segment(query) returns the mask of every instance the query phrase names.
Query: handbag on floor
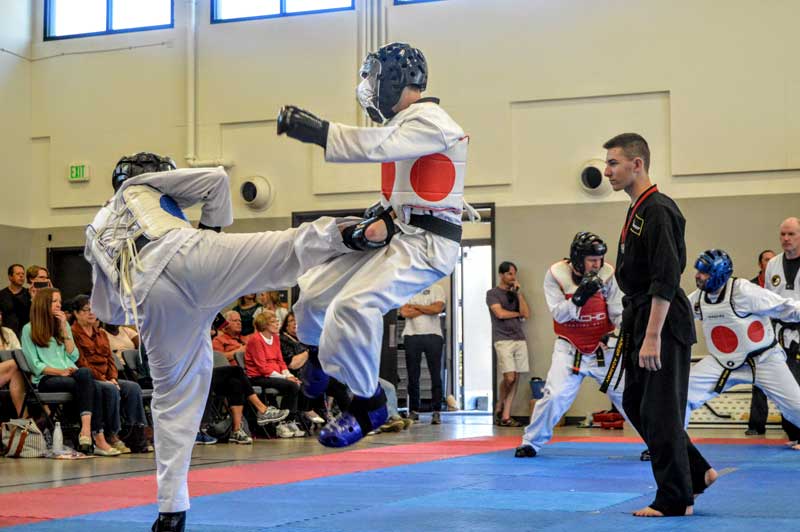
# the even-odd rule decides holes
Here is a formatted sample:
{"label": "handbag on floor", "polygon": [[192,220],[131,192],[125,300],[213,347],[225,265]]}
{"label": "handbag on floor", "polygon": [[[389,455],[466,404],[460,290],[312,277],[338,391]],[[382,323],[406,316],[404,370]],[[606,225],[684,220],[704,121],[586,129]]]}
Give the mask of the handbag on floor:
{"label": "handbag on floor", "polygon": [[44,436],[34,421],[29,419],[12,419],[1,424],[0,429],[2,443],[6,450],[5,456],[12,458],[37,458],[46,456],[48,449],[46,441]]}

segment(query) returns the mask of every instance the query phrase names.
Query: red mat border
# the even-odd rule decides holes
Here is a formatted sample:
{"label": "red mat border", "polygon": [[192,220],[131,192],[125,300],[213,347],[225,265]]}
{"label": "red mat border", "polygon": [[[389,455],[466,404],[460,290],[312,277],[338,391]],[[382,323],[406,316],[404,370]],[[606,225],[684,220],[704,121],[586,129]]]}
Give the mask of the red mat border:
{"label": "red mat border", "polygon": [[[244,465],[207,468],[189,471],[189,487],[192,497],[211,495],[251,488],[295,482],[331,476],[486,453],[514,448],[520,443],[520,435],[469,438],[425,443],[402,444],[378,448],[360,449],[283,460],[267,461]],[[155,503],[156,483],[154,474],[113,480],[92,482],[61,487],[39,489],[14,493],[0,494],[0,528],[46,520],[58,519]],[[604,436],[564,436],[553,438],[553,442],[611,443],[643,443],[638,437]],[[783,440],[767,439],[718,438],[694,438],[693,442],[701,444],[750,445],[784,445]]]}

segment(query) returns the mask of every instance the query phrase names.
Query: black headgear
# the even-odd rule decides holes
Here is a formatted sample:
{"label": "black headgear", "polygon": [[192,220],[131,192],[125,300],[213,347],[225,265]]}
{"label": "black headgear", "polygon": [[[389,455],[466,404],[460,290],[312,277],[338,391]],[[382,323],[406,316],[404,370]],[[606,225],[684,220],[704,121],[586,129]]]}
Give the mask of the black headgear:
{"label": "black headgear", "polygon": [[570,247],[570,263],[575,270],[581,275],[585,274],[584,258],[588,256],[604,256],[607,251],[607,246],[600,237],[593,233],[589,232],[579,232],[574,237]]}
{"label": "black headgear", "polygon": [[177,167],[173,159],[169,157],[163,157],[153,153],[145,152],[141,152],[134,155],[122,157],[118,162],[112,174],[112,185],[115,192],[125,180],[141,174],[148,173],[175,170]]}
{"label": "black headgear", "polygon": [[419,49],[412,47],[408,44],[395,42],[381,47],[378,51],[368,54],[361,69],[361,77],[365,80],[369,80],[371,87],[366,92],[359,91],[359,100],[366,111],[373,120],[380,123],[391,118],[396,114],[392,109],[399,101],[404,88],[409,85],[413,85],[424,91],[427,86],[428,69],[425,57]]}

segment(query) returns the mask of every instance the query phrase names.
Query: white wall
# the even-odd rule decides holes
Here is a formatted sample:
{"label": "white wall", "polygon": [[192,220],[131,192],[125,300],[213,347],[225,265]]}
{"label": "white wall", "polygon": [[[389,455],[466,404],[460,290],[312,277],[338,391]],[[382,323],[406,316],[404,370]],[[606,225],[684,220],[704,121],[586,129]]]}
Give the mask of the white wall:
{"label": "white wall", "polygon": [[0,182],[3,186],[4,199],[0,204],[0,223],[15,226],[28,226],[28,212],[36,194],[27,187],[31,174],[28,140],[30,136],[31,87],[30,78],[31,31],[32,3],[12,0],[0,0],[0,66],[0,159],[4,166]]}
{"label": "white wall", "polygon": [[[670,2],[655,0],[453,0],[394,7],[386,0],[388,40],[406,40],[425,50],[431,68],[430,95],[437,95],[471,135],[468,198],[509,206],[593,202],[577,188],[575,176],[583,160],[603,154],[600,144],[612,135],[627,130],[640,131],[651,141],[654,177],[665,191],[679,198],[739,194],[785,193],[800,188],[800,70],[795,67],[800,43],[794,35],[800,16],[796,0],[677,0]],[[377,165],[324,165],[320,149],[274,136],[274,119],[281,104],[295,103],[332,120],[355,123],[359,112],[353,96],[359,57],[358,13],[353,11],[210,25],[208,0],[198,6],[198,156],[234,158],[233,181],[254,173],[270,175],[279,194],[271,210],[257,216],[284,217],[294,210],[354,207],[369,204],[378,185]],[[31,136],[35,137],[33,183],[47,190],[47,201],[36,204],[28,226],[43,227],[83,224],[108,194],[107,176],[119,154],[143,149],[171,153],[179,160],[185,153],[185,46],[186,0],[177,0],[175,29],[41,43],[41,2],[34,2],[34,57],[77,52],[33,63]],[[96,173],[92,183],[68,184],[64,175],[71,160],[90,160]],[[238,205],[237,217],[256,216]]]}

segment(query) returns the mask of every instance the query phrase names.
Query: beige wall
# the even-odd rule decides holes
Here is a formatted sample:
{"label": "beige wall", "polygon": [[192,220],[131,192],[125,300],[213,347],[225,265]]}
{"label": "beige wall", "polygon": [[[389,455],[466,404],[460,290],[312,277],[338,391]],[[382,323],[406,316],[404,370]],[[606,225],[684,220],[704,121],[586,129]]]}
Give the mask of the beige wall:
{"label": "beige wall", "polygon": [[[553,341],[552,321],[545,303],[542,285],[545,273],[551,264],[568,255],[570,242],[577,231],[590,230],[600,235],[609,245],[608,259],[612,265],[616,259],[616,246],[628,204],[623,193],[618,193],[614,198],[624,201],[591,205],[572,205],[498,208],[497,213],[496,256],[498,263],[509,259],[519,266],[519,278],[524,293],[532,307],[532,319],[526,323],[532,374],[544,378],[550,366]],[[716,247],[728,250],[734,262],[734,275],[749,279],[757,273],[757,256],[763,249],[771,248],[779,252],[778,227],[783,218],[800,213],[800,193],[781,196],[720,197],[697,199],[679,199],[678,204],[686,219],[687,266],[682,279],[682,286],[687,294],[694,290],[694,259],[705,249]],[[608,406],[609,402],[598,392],[595,383],[587,382],[569,413],[576,416]],[[525,381],[520,386],[514,409],[516,415],[527,415],[530,390]],[[698,327],[699,342],[693,349],[694,356],[705,356],[704,344]]]}
{"label": "beige wall", "polygon": [[[654,154],[652,174],[675,198],[786,193],[800,188],[800,72],[792,66],[800,53],[800,42],[793,36],[800,19],[796,0],[677,0],[669,3],[658,0],[455,0],[394,7],[389,0],[357,0],[360,11],[366,2],[385,1],[388,40],[407,40],[425,49],[431,68],[430,95],[437,95],[471,135],[468,197],[474,201],[494,201],[503,206],[597,202],[578,189],[576,175],[585,159],[604,155],[599,144],[615,133],[635,129],[650,139]],[[233,158],[232,181],[257,173],[271,177],[278,196],[267,214],[252,214],[237,200],[237,217],[285,217],[295,210],[347,208],[369,204],[379,181],[375,165],[324,165],[320,149],[274,136],[274,118],[280,105],[293,102],[332,120],[355,123],[359,113],[354,97],[359,51],[359,11],[209,25],[209,2],[200,1],[197,18],[197,78],[198,158]],[[41,194],[38,201],[26,206],[29,227],[82,225],[108,194],[107,176],[119,154],[144,149],[170,153],[180,160],[186,150],[185,38],[187,2],[175,2],[175,29],[47,42],[41,42],[41,2],[31,0],[34,38],[30,71],[31,87],[14,89],[20,99],[32,98],[30,129],[33,161],[20,166]],[[67,184],[65,173],[69,162],[89,160],[96,176],[87,184]],[[4,130],[0,136],[3,147],[9,135],[22,138]]]}
{"label": "beige wall", "polygon": [[[800,188],[800,41],[795,37],[800,17],[797,0],[452,0],[396,7],[388,0],[357,0],[358,11],[210,25],[209,2],[202,0],[197,8],[197,87],[198,158],[229,158],[235,197],[240,179],[257,173],[271,177],[277,194],[270,210],[254,214],[235,198],[237,228],[286,227],[292,211],[364,207],[374,200],[379,173],[376,165],[325,165],[320,149],[275,136],[275,116],[281,104],[295,103],[332,120],[356,123],[360,115],[354,97],[362,34],[359,19],[366,2],[384,2],[388,40],[409,41],[425,50],[431,69],[429,89],[467,130],[471,139],[467,197],[473,201],[498,203],[498,259],[516,257],[538,316],[543,316],[540,288],[544,268],[565,253],[571,235],[584,223],[613,240],[625,209],[619,196],[592,198],[579,189],[576,176],[585,160],[605,155],[599,145],[613,134],[632,130],[642,132],[652,144],[654,179],[689,211],[690,256],[707,245],[731,245],[737,264],[752,264],[752,254],[774,241],[774,227],[794,208]],[[42,261],[47,245],[81,245],[83,226],[109,194],[108,176],[119,155],[144,149],[171,154],[180,162],[186,151],[186,1],[175,1],[175,29],[42,42],[42,4],[39,0],[0,0],[0,46],[33,59],[29,61],[0,51],[0,155],[14,170],[2,178],[6,193],[0,199],[0,261]],[[537,368],[547,369],[551,337],[545,319],[530,323]],[[65,173],[71,161],[89,161],[95,174],[88,184],[68,184]],[[704,242],[695,231],[701,227],[718,238]]]}
{"label": "beige wall", "polygon": [[31,53],[31,18],[32,2],[25,1],[1,0],[0,5],[0,68],[0,159],[4,166],[0,180],[4,193],[0,205],[0,224],[29,226],[29,209],[34,201],[32,192],[27,186],[31,176],[29,148],[30,127],[31,91],[30,74],[32,65],[28,59]]}

